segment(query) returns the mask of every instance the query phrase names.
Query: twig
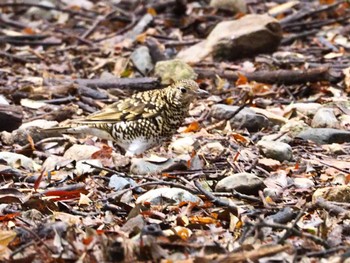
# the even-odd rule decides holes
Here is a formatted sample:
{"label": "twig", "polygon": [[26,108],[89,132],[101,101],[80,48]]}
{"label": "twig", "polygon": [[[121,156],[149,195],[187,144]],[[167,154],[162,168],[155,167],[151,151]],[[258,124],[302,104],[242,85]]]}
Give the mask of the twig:
{"label": "twig", "polygon": [[13,55],[9,53],[4,51],[0,51],[0,56],[2,56],[8,58],[13,61],[19,61],[17,62],[27,63],[31,62],[31,61],[23,57],[17,56],[18,55]]}
{"label": "twig", "polygon": [[203,188],[201,184],[200,184],[198,180],[195,180],[194,183],[195,185],[201,193],[205,195],[213,204],[220,206],[227,207],[234,215],[238,215],[238,210],[237,206],[231,204],[227,201],[216,197],[211,193]]}
{"label": "twig", "polygon": [[30,229],[22,225],[20,228],[21,228],[33,235],[39,242],[43,245],[53,254],[55,253],[40,237],[33,231]]}
{"label": "twig", "polygon": [[295,219],[292,225],[279,240],[278,243],[279,244],[283,244],[287,238],[291,235],[292,229],[294,229],[299,221],[302,217],[304,215],[305,209],[305,208],[301,210]]}
{"label": "twig", "polygon": [[121,78],[99,79],[78,79],[74,81],[80,85],[80,86],[97,87],[103,89],[132,89],[141,91],[142,90],[148,90],[156,88],[159,84],[159,80],[156,78],[151,78],[146,77],[142,78]]}
{"label": "twig", "polygon": [[23,3],[23,1],[18,2],[0,3],[0,8],[5,7],[35,7],[40,8],[46,10],[56,10],[62,12],[68,13],[72,15],[75,15],[84,17],[89,18],[93,18],[92,16],[87,14],[87,13],[78,12],[71,9],[58,7],[59,6],[50,6],[39,4],[27,3]]}
{"label": "twig", "polygon": [[225,78],[229,80],[236,81],[239,77],[239,75],[243,75],[248,78],[249,81],[255,81],[263,83],[272,84],[286,84],[284,85],[301,84],[311,82],[325,81],[329,80],[329,76],[328,67],[321,67],[317,68],[303,70],[282,70],[268,71],[244,72],[236,72],[225,70],[208,69],[198,68],[194,68],[195,72],[199,74],[199,77],[210,78],[216,78],[218,74],[219,77]]}

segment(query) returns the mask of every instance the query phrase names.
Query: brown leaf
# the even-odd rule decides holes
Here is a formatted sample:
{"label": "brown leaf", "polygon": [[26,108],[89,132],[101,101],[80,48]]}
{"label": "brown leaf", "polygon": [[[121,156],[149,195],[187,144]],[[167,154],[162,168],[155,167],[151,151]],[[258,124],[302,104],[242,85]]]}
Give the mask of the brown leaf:
{"label": "brown leaf", "polygon": [[199,131],[200,129],[200,124],[196,121],[193,122],[185,129],[184,133],[195,132]]}

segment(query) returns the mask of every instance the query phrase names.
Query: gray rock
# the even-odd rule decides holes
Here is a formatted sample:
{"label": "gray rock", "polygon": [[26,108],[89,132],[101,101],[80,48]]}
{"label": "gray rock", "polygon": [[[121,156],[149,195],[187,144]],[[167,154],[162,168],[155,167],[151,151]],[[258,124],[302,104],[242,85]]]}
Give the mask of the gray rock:
{"label": "gray rock", "polygon": [[97,169],[89,165],[90,164],[96,167],[103,167],[103,166],[100,160],[96,159],[91,159],[89,160],[80,160],[76,162],[75,168],[75,172],[77,175],[81,175],[94,172],[95,171]]}
{"label": "gray rock", "polygon": [[234,106],[222,104],[217,104],[212,107],[211,112],[211,116],[217,119],[222,120],[227,119],[225,120],[230,120],[230,123],[233,128],[241,128],[241,129],[245,128],[250,131],[257,131],[262,129],[268,127],[270,123],[268,119],[263,115],[256,113],[252,110],[248,108],[244,108],[237,114],[232,118],[231,116],[236,112],[239,107],[238,106]]}
{"label": "gray rock", "polygon": [[279,189],[267,187],[263,189],[264,196],[272,198],[274,200],[275,200],[281,196],[283,192]]}
{"label": "gray rock", "polygon": [[189,63],[197,63],[199,62],[208,56],[212,55],[217,59],[232,60],[240,57],[251,56],[261,53],[272,52],[279,46],[280,41],[282,38],[282,32],[281,27],[277,20],[267,15],[253,14],[255,15],[247,15],[237,20],[220,22],[212,31],[207,38],[207,39],[187,49],[185,49],[178,53],[177,57]]}
{"label": "gray rock", "polygon": [[329,108],[320,108],[316,113],[312,120],[311,125],[314,128],[339,128],[339,123],[334,113],[333,109]]}
{"label": "gray rock", "polygon": [[142,195],[137,198],[136,203],[140,203],[149,202],[154,205],[167,204],[175,205],[180,203],[183,202],[192,202],[197,203],[195,202],[202,204],[202,200],[198,197],[183,189],[177,188],[160,188],[156,189],[153,189]]}
{"label": "gray rock", "polygon": [[289,136],[287,135],[289,134],[283,134],[281,137],[281,134],[270,134],[272,135],[267,135],[262,137],[261,140],[264,141],[274,141],[286,143],[290,143],[293,139]]}
{"label": "gray rock", "polygon": [[284,125],[280,128],[280,132],[284,133],[288,133],[289,136],[294,137],[298,135],[301,132],[310,128],[304,121],[295,119],[291,119]]}
{"label": "gray rock", "polygon": [[109,184],[108,186],[112,188],[116,191],[124,189],[128,187],[132,187],[137,186],[137,183],[133,180],[130,178],[125,178],[117,175],[113,175],[110,179]]}
{"label": "gray rock", "polygon": [[148,47],[144,46],[142,46],[138,48],[131,54],[131,59],[134,65],[143,75],[147,75],[153,68],[152,58],[151,58]]}
{"label": "gray rock", "polygon": [[163,84],[171,84],[172,82],[184,79],[196,79],[197,75],[192,68],[192,67],[183,61],[179,59],[174,59],[172,60],[160,61],[156,63],[155,70],[155,75],[160,77],[162,81]]}
{"label": "gray rock", "polygon": [[12,133],[4,132],[0,134],[2,142],[7,145],[10,145],[14,143],[21,145],[25,145],[29,143],[28,136],[32,138],[35,143],[45,138],[52,137],[59,137],[63,135],[59,132],[46,132],[42,129],[50,128],[55,126],[59,123],[56,121],[37,120],[22,124],[18,129],[11,132]]}
{"label": "gray rock", "polygon": [[92,154],[100,150],[98,147],[90,145],[81,145],[75,144],[69,148],[64,154],[63,157],[67,159],[76,160],[76,161],[83,160],[91,159]]}
{"label": "gray rock", "polygon": [[284,111],[287,113],[292,111],[296,111],[302,114],[307,116],[311,116],[315,115],[317,111],[321,108],[322,108],[322,105],[318,103],[294,103],[292,104],[287,106]]}
{"label": "gray rock", "polygon": [[130,173],[135,174],[143,175],[157,173],[167,169],[168,168],[176,163],[177,162],[173,159],[168,159],[166,162],[158,163],[147,161],[143,159],[137,158],[133,158],[131,161]]}
{"label": "gray rock", "polygon": [[127,32],[124,36],[126,38],[128,38],[132,40],[133,41],[135,41],[138,35],[140,35],[145,29],[153,20],[153,16],[151,14],[147,13],[138,21],[138,22],[133,28],[133,29]]}
{"label": "gray rock", "polygon": [[294,186],[297,188],[308,189],[314,187],[315,185],[314,181],[310,180],[312,179],[306,178],[295,178],[294,181]]}
{"label": "gray rock", "polygon": [[341,143],[350,142],[350,132],[342,130],[330,128],[310,128],[298,134],[296,137],[301,138],[305,140],[310,140],[318,144],[324,144]]}
{"label": "gray rock", "polygon": [[8,101],[7,100],[4,95],[0,95],[0,104],[3,105],[10,105]]}
{"label": "gray rock", "polygon": [[235,190],[241,193],[246,194],[258,194],[258,191],[264,188],[265,186],[262,179],[255,175],[250,173],[236,173],[238,174],[233,174],[219,181],[215,188],[216,191],[222,191],[229,192],[233,190]]}
{"label": "gray rock", "polygon": [[266,157],[281,161],[289,161],[293,159],[292,149],[290,145],[286,143],[274,141],[264,141],[260,140],[257,145],[258,146],[261,153]]}
{"label": "gray rock", "polygon": [[[54,10],[48,10],[41,8],[35,7],[31,7],[26,11],[25,15],[27,18],[31,18],[33,17],[36,19],[43,19],[50,20],[58,17],[59,13],[58,11]],[[55,1],[44,0],[42,1],[38,1],[37,5],[38,4],[50,7],[55,7]]]}
{"label": "gray rock", "polygon": [[242,0],[211,0],[210,2],[210,6],[216,8],[223,10],[232,11],[230,12],[238,13],[236,12],[246,13],[247,11],[246,1]]}
{"label": "gray rock", "polygon": [[312,200],[314,204],[316,202],[318,198],[322,198],[326,200],[331,201],[349,203],[350,201],[350,196],[349,194],[350,190],[350,186],[348,185],[344,185],[340,186],[336,186],[321,188],[318,189],[313,193]]}
{"label": "gray rock", "polygon": [[22,167],[30,171],[38,171],[41,169],[41,165],[40,165],[35,162],[30,158],[21,154],[14,153],[10,152],[0,152],[0,160],[2,160],[6,162],[10,167],[15,168]]}

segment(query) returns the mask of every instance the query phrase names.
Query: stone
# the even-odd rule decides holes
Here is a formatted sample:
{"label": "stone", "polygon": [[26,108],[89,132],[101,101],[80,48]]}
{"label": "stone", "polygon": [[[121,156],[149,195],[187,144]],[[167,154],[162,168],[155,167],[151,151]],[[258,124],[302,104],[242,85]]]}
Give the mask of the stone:
{"label": "stone", "polygon": [[243,194],[252,194],[257,195],[259,190],[262,190],[265,186],[262,179],[255,175],[250,173],[248,173],[242,172],[244,173],[239,173],[233,174],[219,181],[215,188],[216,191],[220,191],[229,192],[233,190],[235,190]]}
{"label": "stone", "polygon": [[293,158],[292,149],[290,145],[282,142],[272,141],[264,141],[260,140],[257,145],[258,146],[260,151],[265,157],[274,159],[282,162],[285,161],[291,161]]}
{"label": "stone", "polygon": [[271,112],[268,110],[260,108],[254,107],[250,108],[252,110],[256,113],[264,116],[269,119],[270,122],[276,125],[283,125],[287,123],[288,121],[288,119]]}
{"label": "stone", "polygon": [[261,53],[272,52],[277,49],[282,38],[282,30],[280,25],[277,20],[267,15],[251,14],[252,15],[247,15],[237,20],[229,21],[225,21],[218,23],[208,36],[207,39],[179,52],[177,58],[182,59],[186,62],[191,63],[197,63],[209,56],[213,56],[216,60],[231,60],[243,57],[252,56]]}
{"label": "stone", "polygon": [[192,67],[187,64],[187,63],[180,59],[175,59],[171,60],[159,61],[155,66],[155,75],[161,78],[162,85],[163,84],[170,84],[176,81],[184,79],[196,79],[197,75],[192,68]]}
{"label": "stone", "polygon": [[180,188],[157,188],[159,189],[154,189],[149,191],[142,195],[137,198],[136,203],[141,203],[148,202],[152,204],[153,205],[166,205],[164,204],[176,205],[182,202],[190,202],[202,204],[203,202],[200,198],[185,190]]}
{"label": "stone", "polygon": [[177,162],[173,159],[169,159],[165,162],[161,163],[156,163],[148,161],[143,159],[138,158],[134,158],[131,160],[130,173],[135,174],[144,175],[157,173],[162,172],[162,171],[167,169],[176,163]]}
{"label": "stone", "polygon": [[292,103],[294,104],[288,105],[285,109],[285,114],[287,114],[292,111],[296,111],[301,113],[303,115],[310,116],[308,117],[315,115],[317,111],[321,108],[322,108],[322,105],[318,103]]}
{"label": "stone", "polygon": [[246,128],[249,131],[258,131],[264,128],[269,127],[269,121],[264,115],[258,114],[249,108],[245,108],[243,109],[233,117],[231,117],[237,110],[240,107],[223,104],[217,104],[212,106],[211,111],[211,116],[217,119],[222,120],[229,120],[232,127],[237,129],[238,128],[242,129]]}
{"label": "stone", "polygon": [[320,197],[328,201],[333,201],[338,202],[349,203],[350,201],[350,185],[346,185],[342,186],[336,186],[321,188],[317,189],[314,193],[312,197],[312,200],[314,204]]}
{"label": "stone", "polygon": [[45,138],[52,137],[60,137],[62,136],[59,132],[49,133],[41,129],[51,128],[58,125],[58,121],[49,121],[41,119],[37,120],[22,124],[17,130],[12,131],[12,133],[4,132],[1,133],[1,139],[4,144],[9,145],[15,143],[23,146],[29,143],[28,136],[32,138],[35,143]]}
{"label": "stone", "polygon": [[189,136],[187,136],[185,137],[176,139],[169,145],[169,149],[171,149],[173,153],[182,154],[190,153],[194,150],[194,146],[196,141],[193,137]]}
{"label": "stone", "polygon": [[38,164],[31,159],[24,155],[10,152],[0,152],[0,160],[2,160],[6,162],[7,164],[8,165],[13,168],[17,168],[22,167],[30,171],[38,171],[41,169],[41,165]]}
{"label": "stone", "polygon": [[313,118],[311,124],[312,127],[315,128],[339,128],[339,123],[334,113],[333,109],[329,108],[320,108],[316,113]]}
{"label": "stone", "polygon": [[294,181],[294,185],[296,188],[303,189],[309,189],[315,187],[315,185],[314,181],[308,178],[295,178]]}
{"label": "stone", "polygon": [[221,10],[230,11],[234,13],[238,13],[238,12],[242,13],[246,13],[247,11],[246,1],[242,0],[211,0],[210,2],[210,6]]}
{"label": "stone", "polygon": [[115,174],[111,176],[108,186],[116,191],[118,191],[127,188],[137,186],[137,184],[134,180],[130,178],[126,178],[119,176]]}
{"label": "stone", "polygon": [[151,59],[150,53],[148,47],[144,46],[140,46],[142,47],[138,47],[131,55],[131,57],[130,57],[134,65],[143,75],[147,75],[153,68],[152,57]]}
{"label": "stone", "polygon": [[345,143],[350,141],[350,132],[348,131],[341,130],[332,128],[311,128],[306,130],[299,133],[296,137],[300,138],[304,140],[309,140],[319,144]]}
{"label": "stone", "polygon": [[301,132],[310,128],[304,121],[296,119],[291,119],[284,125],[280,128],[280,132],[285,133],[285,132],[288,133],[289,136],[294,137],[298,135]]}
{"label": "stone", "polygon": [[80,160],[84,160],[91,159],[92,154],[100,150],[98,147],[90,145],[81,145],[75,144],[68,149],[67,149],[63,156],[64,158],[78,161]]}

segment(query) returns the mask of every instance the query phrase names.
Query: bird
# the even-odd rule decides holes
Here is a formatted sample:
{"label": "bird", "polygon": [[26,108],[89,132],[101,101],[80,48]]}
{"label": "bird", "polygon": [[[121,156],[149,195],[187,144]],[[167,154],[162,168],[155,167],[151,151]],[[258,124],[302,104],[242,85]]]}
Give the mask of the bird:
{"label": "bird", "polygon": [[92,114],[83,119],[74,121],[74,123],[65,127],[58,127],[50,128],[49,131],[59,131],[63,133],[92,135],[107,140],[113,141],[124,150],[126,156],[142,155],[145,151],[159,145],[173,135],[181,125],[188,114],[190,104],[196,96],[200,96],[209,92],[199,88],[199,85],[193,80],[188,79],[178,81],[167,87],[160,89],[150,90],[136,93],[130,97],[116,102],[95,113]]}

